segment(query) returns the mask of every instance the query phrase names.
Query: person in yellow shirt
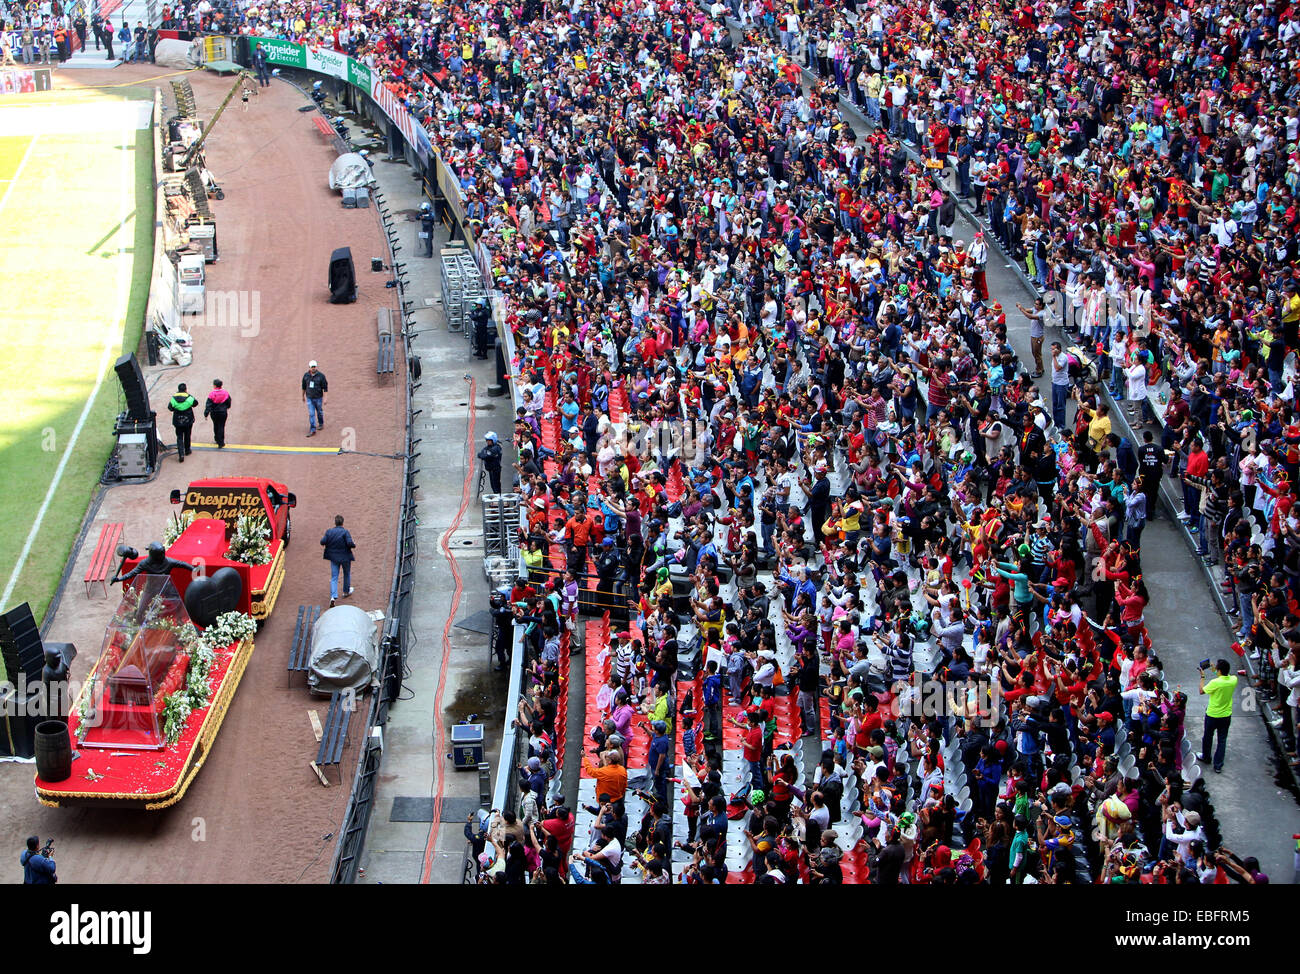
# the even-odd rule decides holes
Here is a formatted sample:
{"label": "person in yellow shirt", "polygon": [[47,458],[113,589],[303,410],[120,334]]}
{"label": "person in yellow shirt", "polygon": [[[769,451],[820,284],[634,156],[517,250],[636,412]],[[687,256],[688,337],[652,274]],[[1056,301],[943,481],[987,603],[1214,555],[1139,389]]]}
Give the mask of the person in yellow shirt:
{"label": "person in yellow shirt", "polygon": [[1293,283],[1287,282],[1287,293],[1283,299],[1282,306],[1283,310],[1282,319],[1284,325],[1288,324],[1295,325],[1300,323],[1300,292]]}
{"label": "person in yellow shirt", "polygon": [[1108,404],[1102,403],[1097,406],[1088,425],[1088,435],[1090,444],[1094,450],[1100,450],[1106,442],[1106,438],[1112,432],[1112,424],[1109,414],[1110,410]]}
{"label": "person in yellow shirt", "polygon": [[1199,757],[1202,764],[1211,762],[1211,746],[1217,734],[1217,745],[1212,756],[1213,769],[1216,773],[1222,771],[1225,756],[1227,736],[1233,709],[1233,698],[1238,682],[1238,677],[1231,674],[1231,666],[1227,660],[1220,658],[1215,665],[1216,676],[1207,682],[1206,675],[1208,667],[1203,664],[1199,676],[1199,693],[1209,697],[1204,724],[1201,751]]}

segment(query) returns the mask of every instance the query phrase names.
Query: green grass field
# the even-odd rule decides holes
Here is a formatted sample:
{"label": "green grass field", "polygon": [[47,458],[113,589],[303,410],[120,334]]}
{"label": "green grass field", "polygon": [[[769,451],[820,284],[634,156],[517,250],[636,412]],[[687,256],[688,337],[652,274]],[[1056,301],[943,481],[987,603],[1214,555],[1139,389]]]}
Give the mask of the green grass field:
{"label": "green grass field", "polygon": [[[141,92],[39,95],[0,99],[0,134],[0,151],[0,341],[5,353],[0,359],[0,387],[6,394],[0,421],[0,589],[5,610],[28,600],[38,621],[43,619],[113,443],[112,430],[120,393],[111,365],[126,350],[136,350],[141,336],[151,273],[154,221],[151,131],[126,117],[127,99]],[[32,544],[19,572],[15,572],[30,537]]]}

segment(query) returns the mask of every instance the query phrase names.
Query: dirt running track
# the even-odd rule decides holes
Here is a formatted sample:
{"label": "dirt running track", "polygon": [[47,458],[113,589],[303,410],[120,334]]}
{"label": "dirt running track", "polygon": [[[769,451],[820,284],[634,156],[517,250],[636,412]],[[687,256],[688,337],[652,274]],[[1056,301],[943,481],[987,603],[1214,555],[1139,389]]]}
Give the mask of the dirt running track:
{"label": "dirt running track", "polygon": [[[356,713],[342,767],[328,769],[331,787],[323,788],[308,765],[318,749],[306,710],[326,708],[305,690],[301,673],[287,689],[285,667],[298,604],[328,604],[328,570],[317,541],[339,512],[357,541],[354,603],[368,610],[386,607],[394,558],[401,461],[378,456],[258,454],[196,450],[183,465],[169,455],[154,483],[109,488],[87,534],[50,632],[51,639],[73,641],[80,652],[72,675],[83,680],[98,653],[119,589],[87,599],[81,582],[102,523],[125,522],[124,540],[140,548],[162,535],[170,490],[204,476],[265,476],[285,482],[298,498],[285,582],[275,611],[257,635],[255,652],[206,764],[180,804],[161,812],[45,808],[34,799],[32,764],[0,764],[1,849],[14,853],[9,881],[18,877],[17,854],[26,835],[54,836],[61,880],[71,882],[325,882],[350,786],[365,715]],[[227,195],[212,205],[218,224],[220,261],[207,267],[209,289],[260,291],[260,327],[255,337],[229,327],[194,328],[195,362],[184,370],[145,369],[164,441],[172,441],[165,401],[182,380],[202,403],[213,378],[222,378],[233,399],[227,443],[337,447],[351,429],[354,451],[391,456],[403,448],[405,378],[400,350],[396,377],[375,376],[377,310],[396,303],[383,274],[371,274],[369,258],[386,253],[376,209],[344,210],[325,180],[333,154],[300,106],[306,101],[297,89],[276,79],[245,110],[235,99],[205,146],[208,162]],[[299,379],[313,358],[330,381],[325,432],[308,440]],[[358,301],[348,306],[327,304],[326,274],[329,255],[338,246],[351,246],[358,276]],[[61,85],[121,83],[166,73],[151,66],[123,66],[109,72],[58,72]],[[190,75],[202,117],[209,117],[232,83],[207,73]],[[211,426],[201,418],[194,431],[194,443],[211,443]]]}

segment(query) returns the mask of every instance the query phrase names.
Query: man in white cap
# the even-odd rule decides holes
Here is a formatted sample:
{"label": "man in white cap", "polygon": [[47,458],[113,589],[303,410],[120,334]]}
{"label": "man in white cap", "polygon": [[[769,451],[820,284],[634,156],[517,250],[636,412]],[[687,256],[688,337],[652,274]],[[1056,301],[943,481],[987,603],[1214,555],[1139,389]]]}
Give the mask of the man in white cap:
{"label": "man in white cap", "polygon": [[322,372],[318,371],[317,362],[313,359],[302,379],[302,390],[303,400],[308,407],[309,427],[308,437],[315,435],[316,431],[323,428],[325,399],[328,388],[326,377]]}

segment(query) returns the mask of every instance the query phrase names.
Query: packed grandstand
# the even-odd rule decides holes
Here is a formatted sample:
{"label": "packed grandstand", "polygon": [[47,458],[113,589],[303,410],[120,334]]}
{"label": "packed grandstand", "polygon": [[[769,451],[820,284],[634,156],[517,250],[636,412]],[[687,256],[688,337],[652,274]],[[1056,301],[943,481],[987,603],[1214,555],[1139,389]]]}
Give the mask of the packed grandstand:
{"label": "packed grandstand", "polygon": [[[1267,882],[1255,860],[1223,848],[1203,776],[1224,764],[1222,741],[1183,723],[1187,699],[1162,676],[1161,634],[1146,627],[1140,537],[1167,484],[1229,604],[1241,638],[1203,673],[1212,708],[1230,706],[1239,669],[1275,707],[1292,764],[1300,686],[1300,524],[1290,487],[1298,468],[1296,180],[1300,174],[1294,11],[1287,3],[805,3],[525,3],[265,3],[168,10],[170,25],[287,39],[346,52],[384,75],[459,179],[466,220],[488,260],[517,355],[511,365],[520,400],[514,440],[526,575],[510,593],[531,684],[519,716],[530,737],[517,803],[467,825],[483,882],[1132,883]],[[999,247],[1040,294],[1027,316],[1032,354],[1018,355],[984,275]],[[565,740],[571,680],[585,681],[583,739]],[[960,210],[971,210],[981,232],[955,235]],[[578,802],[565,805],[561,777],[577,774]]]}

